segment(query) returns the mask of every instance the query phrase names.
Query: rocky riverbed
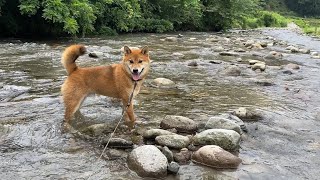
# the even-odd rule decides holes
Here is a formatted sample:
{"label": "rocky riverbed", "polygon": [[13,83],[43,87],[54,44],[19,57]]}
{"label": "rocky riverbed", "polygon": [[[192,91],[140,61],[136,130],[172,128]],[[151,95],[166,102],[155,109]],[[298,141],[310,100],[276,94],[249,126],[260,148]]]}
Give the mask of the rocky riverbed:
{"label": "rocky riverbed", "polygon": [[[10,39],[0,41],[0,173],[1,179],[141,179],[134,170],[139,174],[143,171],[132,163],[127,164],[128,159],[141,156],[141,152],[154,150],[161,160],[156,166],[163,176],[165,167],[169,169],[166,179],[318,179],[320,162],[320,98],[318,94],[320,86],[320,40],[285,29],[264,29],[252,31],[233,31],[224,34],[212,33],[183,33],[178,39],[178,34],[142,34],[126,35],[110,38],[90,38],[73,40],[63,39],[47,41],[34,41]],[[93,66],[118,62],[121,58],[120,48],[124,45],[135,46],[147,45],[151,48],[152,70],[140,94],[134,102],[138,121],[137,129],[130,134],[122,124],[102,159],[98,158],[121,113],[121,106],[117,100],[99,96],[91,96],[86,99],[73,126],[84,134],[86,138],[61,133],[60,125],[63,119],[63,106],[60,97],[60,87],[66,77],[65,71],[60,63],[61,53],[66,46],[73,43],[84,43],[97,58],[81,57],[78,61],[79,66]],[[225,157],[225,161],[207,160],[211,153],[219,157]],[[169,118],[175,118],[186,123],[180,126]],[[155,156],[146,154],[146,158]],[[165,165],[170,162],[169,168]]]}

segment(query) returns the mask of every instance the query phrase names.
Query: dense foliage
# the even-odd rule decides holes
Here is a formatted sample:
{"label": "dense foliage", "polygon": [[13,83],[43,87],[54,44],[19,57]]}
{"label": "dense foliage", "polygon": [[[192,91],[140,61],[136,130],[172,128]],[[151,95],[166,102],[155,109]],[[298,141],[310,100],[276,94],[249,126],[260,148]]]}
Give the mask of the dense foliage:
{"label": "dense foliage", "polygon": [[42,36],[46,35],[63,36],[69,35],[76,36],[81,36],[99,34],[114,34],[126,32],[162,32],[180,30],[213,30],[220,31],[231,27],[236,22],[241,22],[251,12],[255,10],[257,4],[256,0],[0,0],[0,36]]}
{"label": "dense foliage", "polygon": [[289,9],[290,9],[296,12],[302,16],[308,16],[319,17],[320,15],[320,1],[318,0],[287,0],[285,1]]}

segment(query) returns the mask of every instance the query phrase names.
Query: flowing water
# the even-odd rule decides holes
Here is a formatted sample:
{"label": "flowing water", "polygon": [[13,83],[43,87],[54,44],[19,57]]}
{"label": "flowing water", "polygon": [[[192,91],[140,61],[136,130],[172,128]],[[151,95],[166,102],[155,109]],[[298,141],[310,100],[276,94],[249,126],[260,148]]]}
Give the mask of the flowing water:
{"label": "flowing water", "polygon": [[[287,43],[291,43],[320,52],[320,40],[280,29],[276,30],[233,32],[224,34],[204,33],[183,33],[184,37],[174,42],[162,41],[166,36],[177,36],[177,34],[131,34],[108,38],[89,38],[72,40],[62,39],[47,41],[34,41],[10,39],[0,41],[0,174],[1,179],[140,179],[137,175],[127,168],[125,156],[111,160],[97,159],[103,148],[95,142],[74,138],[68,134],[61,134],[60,125],[63,119],[63,105],[60,98],[60,87],[67,75],[60,62],[61,54],[65,46],[75,43],[84,43],[90,52],[95,51],[102,52],[103,56],[95,60],[85,56],[78,59],[78,66],[92,66],[116,63],[121,59],[120,49],[123,45],[136,46],[148,45],[151,49],[152,69],[140,94],[135,101],[135,110],[141,124],[139,128],[157,127],[164,115],[180,115],[188,117],[199,123],[204,123],[210,116],[230,112],[239,107],[246,107],[255,109],[263,115],[263,119],[256,122],[246,122],[249,132],[243,136],[239,155],[244,161],[237,170],[226,170],[220,171],[193,164],[182,166],[177,176],[168,176],[167,179],[305,179],[318,179],[320,162],[320,121],[319,74],[320,59],[312,59],[310,55],[288,53],[285,49]],[[89,96],[81,107],[81,112],[88,125],[113,121],[120,117],[121,107],[109,98],[98,96]],[[275,41],[275,45],[261,50],[248,50],[237,57],[220,56],[214,49],[221,45],[225,50],[241,48],[246,49],[241,43],[249,39],[271,43]],[[255,59],[265,61],[269,68],[264,72],[256,72],[249,69],[247,63],[236,61],[240,56],[242,60]],[[152,79],[163,77],[173,80],[177,85],[173,88],[157,88],[152,85]],[[221,72],[234,63],[241,68],[241,76],[228,76]],[[293,74],[285,74],[279,66],[287,64],[291,62],[299,64],[300,70],[292,70]],[[285,54],[284,58],[277,60],[264,59],[264,56],[274,49]],[[272,81],[274,86],[262,86],[255,82],[265,80]],[[119,133],[115,135],[131,139],[130,135]],[[197,61],[198,67],[188,66],[191,61]],[[207,38],[217,38],[217,42],[206,41]],[[222,62],[217,64],[211,61]]]}

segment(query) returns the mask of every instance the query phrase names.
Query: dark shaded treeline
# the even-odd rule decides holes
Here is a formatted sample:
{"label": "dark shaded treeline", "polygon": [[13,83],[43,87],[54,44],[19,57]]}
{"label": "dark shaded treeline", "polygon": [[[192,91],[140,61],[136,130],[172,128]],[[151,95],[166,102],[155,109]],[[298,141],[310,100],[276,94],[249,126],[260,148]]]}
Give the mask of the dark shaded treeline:
{"label": "dark shaded treeline", "polygon": [[[270,0],[176,0],[0,0],[0,37],[36,37],[78,36],[93,35],[114,35],[119,33],[134,32],[151,32],[184,31],[188,30],[197,31],[220,31],[230,28],[235,24],[243,24],[247,16],[251,16],[259,10],[259,7],[267,6]],[[317,0],[286,0],[288,6],[294,10],[303,14],[310,5],[315,9],[307,12],[309,13],[320,13]],[[305,2],[303,9],[301,9],[301,2]]]}

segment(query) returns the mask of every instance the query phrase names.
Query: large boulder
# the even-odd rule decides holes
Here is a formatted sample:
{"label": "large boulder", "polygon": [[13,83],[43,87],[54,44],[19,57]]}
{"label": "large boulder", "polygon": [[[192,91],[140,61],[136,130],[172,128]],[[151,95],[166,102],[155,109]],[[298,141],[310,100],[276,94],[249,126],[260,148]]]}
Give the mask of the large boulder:
{"label": "large boulder", "polygon": [[175,128],[178,132],[195,132],[197,129],[197,124],[192,120],[186,117],[180,116],[168,115],[161,121],[160,126],[161,128],[166,129],[171,129]]}
{"label": "large boulder", "polygon": [[233,121],[228,119],[217,116],[218,117],[213,117],[209,118],[209,119],[205,125],[205,129],[224,129],[233,130],[239,133],[240,135],[242,132],[240,126]]}
{"label": "large boulder", "polygon": [[239,148],[240,138],[240,134],[235,131],[231,130],[221,129],[209,129],[197,134],[193,137],[193,143],[196,145],[217,145],[221,147],[226,150],[231,151],[237,151]]}
{"label": "large boulder", "polygon": [[168,162],[166,157],[161,152],[158,148],[152,145],[145,145],[139,147],[135,149],[129,154],[128,159],[128,165],[130,169],[136,172],[139,176],[144,177],[155,177],[153,178],[165,177],[167,174],[167,166]]}
{"label": "large boulder", "polygon": [[166,146],[171,148],[178,149],[186,148],[190,143],[190,139],[188,137],[180,135],[160,135],[162,136],[157,136],[155,139],[157,143],[163,146]]}
{"label": "large boulder", "polygon": [[192,161],[196,163],[216,168],[221,168],[228,169],[232,168],[233,169],[238,167],[238,166],[242,161],[240,158],[234,155],[218,146],[214,145],[208,145],[203,147],[202,147],[192,155]]}

